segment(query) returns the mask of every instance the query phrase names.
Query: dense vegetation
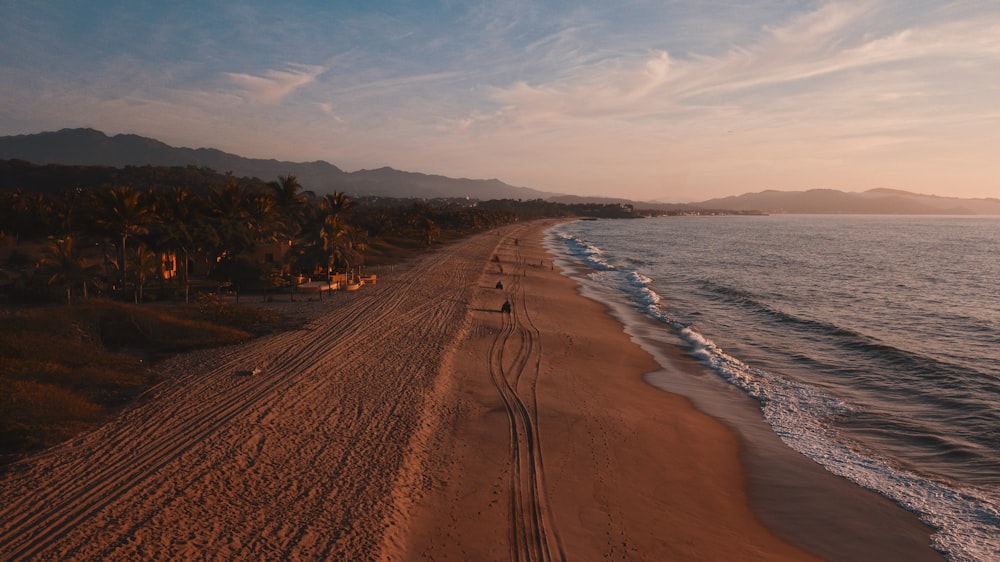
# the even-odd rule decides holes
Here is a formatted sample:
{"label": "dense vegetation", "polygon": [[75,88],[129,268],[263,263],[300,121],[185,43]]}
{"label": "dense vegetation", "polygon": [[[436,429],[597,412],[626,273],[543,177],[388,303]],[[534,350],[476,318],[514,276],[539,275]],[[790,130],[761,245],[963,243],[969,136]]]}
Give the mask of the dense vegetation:
{"label": "dense vegetation", "polygon": [[223,291],[288,291],[297,277],[348,271],[363,264],[390,263],[451,239],[517,221],[548,217],[584,216],[633,217],[632,209],[616,205],[569,205],[538,201],[445,199],[435,200],[352,198],[338,192],[320,196],[305,190],[293,175],[270,182],[236,177],[197,167],[149,167],[39,166],[21,161],[0,161],[0,461],[52,445],[102,423],[155,382],[150,363],[165,354],[241,341],[280,325],[281,319],[252,308],[234,306],[218,296]]}
{"label": "dense vegetation", "polygon": [[86,166],[37,166],[23,161],[0,161],[0,187],[0,201],[0,293],[9,302],[35,302],[96,294],[132,300],[167,299],[189,294],[189,289],[280,290],[299,276],[313,276],[334,270],[347,271],[363,264],[393,259],[400,249],[426,248],[438,242],[520,220],[562,216],[633,216],[632,209],[618,205],[559,204],[542,201],[404,200],[369,197],[355,200],[339,192],[319,196],[304,189],[291,174],[268,183],[253,178],[238,178],[195,167],[129,167],[121,169]]}

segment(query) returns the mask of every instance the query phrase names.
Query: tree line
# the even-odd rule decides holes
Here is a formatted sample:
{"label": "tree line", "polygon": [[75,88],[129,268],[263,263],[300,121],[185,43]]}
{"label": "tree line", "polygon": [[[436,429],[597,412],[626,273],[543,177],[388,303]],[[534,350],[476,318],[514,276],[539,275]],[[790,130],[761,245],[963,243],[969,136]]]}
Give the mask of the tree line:
{"label": "tree line", "polygon": [[363,265],[372,246],[399,245],[425,248],[440,241],[522,220],[576,216],[625,217],[637,215],[630,207],[619,205],[553,203],[541,200],[399,199],[379,197],[350,197],[340,191],[322,195],[306,190],[293,174],[268,182],[253,178],[239,178],[198,167],[153,167],[38,166],[22,161],[0,161],[0,186],[14,184],[22,187],[0,187],[0,256],[0,295],[10,301],[71,300],[92,294],[142,301],[151,297],[146,290],[153,286],[157,298],[187,297],[194,280],[197,289],[280,290],[297,277],[342,272]]}
{"label": "tree line", "polygon": [[[95,190],[78,188],[53,193],[15,189],[0,189],[0,238],[13,248],[6,260],[8,298],[46,299],[56,287],[69,303],[75,294],[86,295],[95,291],[108,296],[127,296],[141,302],[144,288],[155,282],[161,293],[187,292],[195,268],[200,278],[237,289],[275,289],[287,284],[290,276],[345,271],[363,264],[371,238],[398,237],[429,246],[444,236],[483,230],[518,220],[512,212],[482,209],[450,202],[400,201],[374,198],[355,200],[340,192],[320,195],[304,190],[294,175],[288,175],[258,186],[231,178],[224,184],[206,191],[180,187],[141,190],[128,186],[107,186]],[[17,251],[41,240],[49,240],[41,256]],[[278,255],[254,256],[254,249],[263,245],[279,249]],[[162,275],[165,269],[176,272],[169,280]],[[168,268],[164,260],[177,260]]]}

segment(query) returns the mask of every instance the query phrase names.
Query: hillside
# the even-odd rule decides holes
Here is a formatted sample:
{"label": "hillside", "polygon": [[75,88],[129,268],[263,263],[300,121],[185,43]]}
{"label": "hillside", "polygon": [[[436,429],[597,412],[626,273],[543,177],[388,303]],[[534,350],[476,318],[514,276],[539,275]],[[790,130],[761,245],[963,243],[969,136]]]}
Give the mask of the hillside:
{"label": "hillside", "polygon": [[303,186],[320,194],[339,191],[358,196],[409,197],[417,198],[464,197],[479,199],[528,199],[545,198],[554,194],[506,184],[498,180],[458,179],[385,168],[347,172],[325,161],[297,162],[247,158],[210,148],[179,148],[142,136],[126,134],[110,136],[92,129],[64,129],[54,132],[0,137],[0,159],[21,159],[37,164],[57,164],[83,166],[103,166],[121,168],[128,166],[153,166],[209,168],[218,172],[259,178],[267,182],[288,174],[296,175]]}
{"label": "hillside", "polygon": [[736,211],[757,210],[772,213],[835,214],[919,214],[968,215],[1000,215],[1000,199],[993,198],[967,199],[917,194],[904,191],[887,189],[874,189],[859,193],[825,189],[815,189],[804,191],[781,191],[771,190],[703,201],[692,205],[696,207]]}
{"label": "hillside", "polygon": [[[40,165],[36,170],[26,170],[15,164],[0,165],[0,187],[17,187],[11,183],[35,177],[50,181],[53,174],[64,176],[68,171],[44,169],[48,163],[77,167],[78,179],[93,177],[101,183],[128,181],[129,174],[142,173],[127,168],[151,166],[174,168],[158,172],[166,182],[195,178],[203,180],[214,172],[269,181],[288,174],[295,175],[304,187],[319,194],[341,191],[351,195],[402,198],[446,198],[547,200],[562,203],[631,204],[637,208],[679,212],[704,211],[827,214],[911,214],[1000,215],[1000,198],[967,199],[925,195],[890,189],[873,189],[860,193],[826,189],[799,191],[770,190],[685,204],[631,201],[623,198],[563,195],[510,185],[496,179],[459,179],[387,168],[347,172],[326,161],[298,162],[247,158],[210,148],[177,148],[151,138],[127,134],[110,136],[92,129],[64,129],[55,132],[0,137],[0,160],[22,160]],[[83,169],[97,166],[107,169]]]}

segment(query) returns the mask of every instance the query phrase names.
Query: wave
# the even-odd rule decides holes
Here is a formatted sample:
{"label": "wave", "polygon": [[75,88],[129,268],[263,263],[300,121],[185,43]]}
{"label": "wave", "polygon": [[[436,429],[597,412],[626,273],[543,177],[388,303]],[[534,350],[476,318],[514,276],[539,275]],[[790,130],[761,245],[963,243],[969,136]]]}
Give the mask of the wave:
{"label": "wave", "polygon": [[726,380],[760,402],[765,419],[783,441],[792,448],[820,464],[829,471],[892,499],[938,530],[932,538],[934,547],[949,554],[952,560],[979,560],[985,554],[992,555],[1000,551],[1000,505],[981,492],[954,488],[897,467],[893,463],[837,433],[829,422],[853,411],[852,406],[813,387],[794,382],[763,370],[754,368],[729,355],[705,337],[690,328],[684,328],[681,335],[694,346],[694,354]]}
{"label": "wave", "polygon": [[872,360],[889,367],[909,379],[912,384],[931,379],[939,379],[943,376],[957,376],[973,379],[980,373],[956,363],[946,362],[934,357],[884,342],[875,337],[847,327],[816,319],[804,317],[778,309],[766,303],[763,298],[748,291],[738,289],[704,279],[700,284],[706,290],[741,306],[768,320],[795,326],[799,332],[816,334],[835,344],[845,351],[862,353]]}
{"label": "wave", "polygon": [[[618,291],[640,312],[666,324],[691,346],[692,353],[722,378],[759,402],[765,419],[776,434],[790,447],[823,466],[830,472],[883,495],[916,514],[936,530],[932,538],[933,546],[956,561],[989,559],[1000,552],[1000,503],[985,490],[957,487],[935,481],[905,469],[837,431],[833,424],[856,412],[856,407],[820,389],[749,365],[727,353],[693,326],[680,323],[671,318],[663,304],[664,299],[653,288],[654,280],[636,270],[618,268],[601,248],[576,236],[558,234],[564,252],[601,273],[587,276],[590,280]],[[907,351],[882,343],[867,335],[829,323],[796,316],[766,305],[758,295],[706,281],[705,286],[724,298],[733,300],[777,321],[795,323],[810,331],[829,337],[840,345],[858,349],[892,362],[919,369],[940,369],[946,366]]]}
{"label": "wave", "polygon": [[[889,343],[855,329],[777,309],[769,304],[766,297],[715,282],[702,280],[698,286],[751,312],[761,322],[774,322],[782,334],[807,338],[807,344],[793,347],[810,350],[809,354],[785,350],[779,351],[806,373],[824,372],[836,376],[840,384],[865,392],[871,405],[882,399],[883,415],[868,417],[874,431],[905,448],[906,452],[896,451],[912,458],[919,455],[916,450],[935,452],[943,459],[932,464],[937,468],[948,466],[946,473],[963,473],[983,483],[998,481],[989,477],[990,471],[973,472],[994,458],[998,443],[995,429],[1000,421],[1000,412],[981,402],[1000,395],[1000,382],[978,363],[939,352],[935,355]],[[977,463],[963,463],[952,457],[946,448],[938,449],[915,437],[888,433],[884,428],[892,424],[892,409],[904,407],[902,401],[919,422],[924,433],[930,435],[939,433],[959,435],[980,452]],[[924,325],[914,327],[914,333],[925,333],[944,328],[953,317],[946,315],[925,318]],[[969,410],[977,414],[970,419],[961,419]]]}
{"label": "wave", "polygon": [[580,259],[586,264],[596,269],[604,271],[616,270],[616,268],[607,262],[603,257],[603,252],[598,248],[577,237],[565,234],[558,234],[558,235],[571,255]]}

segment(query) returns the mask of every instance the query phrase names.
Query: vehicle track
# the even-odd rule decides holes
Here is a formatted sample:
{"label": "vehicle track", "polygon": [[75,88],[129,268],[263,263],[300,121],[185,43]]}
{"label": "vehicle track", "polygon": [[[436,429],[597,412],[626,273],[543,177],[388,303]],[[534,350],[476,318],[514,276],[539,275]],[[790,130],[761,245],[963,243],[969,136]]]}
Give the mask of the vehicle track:
{"label": "vehicle track", "polygon": [[[513,302],[510,314],[504,314],[502,327],[491,344],[489,355],[489,374],[503,403],[509,424],[510,460],[511,473],[509,517],[510,559],[518,561],[545,561],[566,559],[551,510],[548,505],[537,422],[537,380],[540,373],[542,350],[540,333],[531,321],[527,296],[522,279],[527,272],[516,242],[513,246],[514,266],[507,289]],[[522,395],[522,386],[527,387],[528,392]]]}
{"label": "vehicle track", "polygon": [[[55,559],[129,559],[140,556],[167,559],[196,557],[341,558],[364,552],[377,559],[392,482],[408,451],[409,437],[421,423],[423,397],[436,377],[441,355],[464,321],[472,289],[498,241],[494,235],[482,235],[456,243],[460,248],[431,254],[403,268],[391,279],[337,299],[338,305],[301,328],[224,349],[199,352],[162,365],[171,375],[134,408],[101,429],[14,466],[0,483],[0,560]],[[235,371],[260,366],[261,375],[234,378]],[[185,534],[183,525],[196,526]]]}

